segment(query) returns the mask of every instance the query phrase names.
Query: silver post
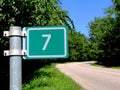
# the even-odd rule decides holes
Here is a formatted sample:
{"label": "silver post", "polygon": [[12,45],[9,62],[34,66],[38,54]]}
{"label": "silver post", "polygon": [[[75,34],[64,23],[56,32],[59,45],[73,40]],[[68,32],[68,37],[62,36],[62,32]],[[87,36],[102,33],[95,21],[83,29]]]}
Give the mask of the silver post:
{"label": "silver post", "polygon": [[[10,90],[22,90],[22,60],[21,55],[11,55],[10,58]],[[17,53],[21,53],[21,35],[20,37],[19,32],[21,32],[21,27],[17,26],[14,26],[10,27],[10,32],[13,33],[17,32],[19,34],[17,35],[10,36],[10,51],[17,51]]]}

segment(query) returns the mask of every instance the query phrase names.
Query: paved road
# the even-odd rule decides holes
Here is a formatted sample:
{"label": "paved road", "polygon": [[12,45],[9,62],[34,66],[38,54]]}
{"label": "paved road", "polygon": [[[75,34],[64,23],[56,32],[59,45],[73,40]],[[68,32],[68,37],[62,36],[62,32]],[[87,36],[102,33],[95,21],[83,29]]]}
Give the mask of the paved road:
{"label": "paved road", "polygon": [[59,64],[56,65],[57,68],[62,72],[69,76],[79,84],[85,88],[85,90],[120,90],[120,70],[112,69],[104,68],[96,67],[89,65],[92,63],[88,62],[75,62],[75,63]]}

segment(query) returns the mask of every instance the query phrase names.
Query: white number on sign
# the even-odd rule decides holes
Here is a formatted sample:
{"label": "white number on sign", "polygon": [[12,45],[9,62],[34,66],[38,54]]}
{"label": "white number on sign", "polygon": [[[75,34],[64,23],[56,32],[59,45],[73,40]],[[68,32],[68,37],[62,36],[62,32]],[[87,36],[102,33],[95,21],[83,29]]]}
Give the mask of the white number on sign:
{"label": "white number on sign", "polygon": [[51,34],[43,34],[42,37],[46,37],[47,38],[45,43],[42,49],[42,50],[46,50],[46,48],[51,38]]}

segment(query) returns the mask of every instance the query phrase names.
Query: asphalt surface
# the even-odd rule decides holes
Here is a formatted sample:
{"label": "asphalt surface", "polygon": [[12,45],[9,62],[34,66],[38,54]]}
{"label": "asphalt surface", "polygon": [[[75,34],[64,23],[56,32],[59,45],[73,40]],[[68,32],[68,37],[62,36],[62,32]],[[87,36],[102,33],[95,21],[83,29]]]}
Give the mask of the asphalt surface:
{"label": "asphalt surface", "polygon": [[120,90],[120,69],[116,69],[104,68],[99,67],[91,66],[91,62],[74,62],[74,63],[58,64],[56,66],[59,70],[67,75],[77,82],[81,86],[85,88],[85,90]]}

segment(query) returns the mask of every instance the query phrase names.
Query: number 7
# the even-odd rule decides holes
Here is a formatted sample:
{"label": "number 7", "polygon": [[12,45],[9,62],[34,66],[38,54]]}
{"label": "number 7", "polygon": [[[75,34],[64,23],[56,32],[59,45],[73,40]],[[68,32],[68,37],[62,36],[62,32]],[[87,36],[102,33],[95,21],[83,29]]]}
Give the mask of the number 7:
{"label": "number 7", "polygon": [[42,49],[42,50],[46,50],[46,48],[51,38],[51,34],[43,34],[42,37],[47,37],[46,41]]}

